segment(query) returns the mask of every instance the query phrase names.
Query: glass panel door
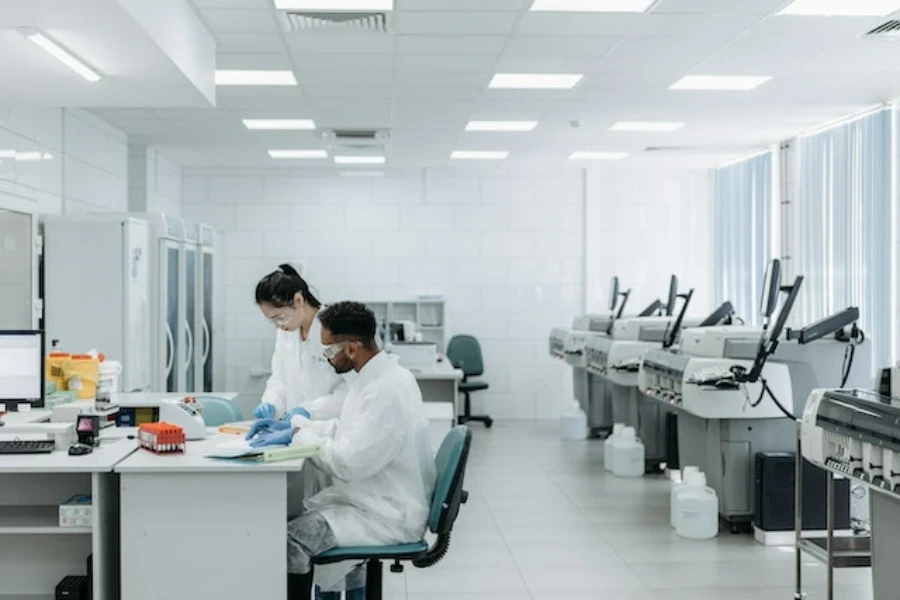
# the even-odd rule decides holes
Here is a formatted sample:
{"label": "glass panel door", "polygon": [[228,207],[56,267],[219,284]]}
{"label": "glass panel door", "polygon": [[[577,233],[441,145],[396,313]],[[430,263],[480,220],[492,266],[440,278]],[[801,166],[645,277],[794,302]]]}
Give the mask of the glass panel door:
{"label": "glass panel door", "polygon": [[167,289],[166,300],[166,392],[178,392],[178,375],[179,371],[177,367],[179,354],[179,332],[181,328],[179,321],[180,264],[179,248],[170,242],[166,247],[166,273]]}
{"label": "glass panel door", "polygon": [[213,289],[213,255],[211,251],[205,250],[203,254],[203,261],[202,270],[203,274],[202,287],[203,308],[202,325],[204,336],[202,363],[203,392],[212,392],[214,384],[213,377],[213,316],[213,304],[214,300]]}
{"label": "glass panel door", "polygon": [[196,363],[194,355],[196,345],[195,340],[199,341],[199,336],[195,335],[197,327],[197,285],[198,280],[197,271],[197,252],[195,247],[187,247],[185,253],[185,263],[186,275],[185,279],[186,299],[186,311],[184,323],[186,337],[185,358],[184,366],[185,372],[185,392],[196,392]]}

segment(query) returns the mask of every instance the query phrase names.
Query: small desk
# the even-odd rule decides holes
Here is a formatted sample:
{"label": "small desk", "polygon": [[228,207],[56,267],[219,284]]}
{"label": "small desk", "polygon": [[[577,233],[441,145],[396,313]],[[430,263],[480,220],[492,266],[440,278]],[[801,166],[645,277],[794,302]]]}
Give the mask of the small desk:
{"label": "small desk", "polygon": [[[93,554],[93,596],[95,600],[115,600],[119,598],[119,490],[113,467],[136,450],[135,441],[118,440],[102,443],[91,455],[71,457],[64,450],[47,454],[17,455],[0,455],[0,583],[0,598],[53,598],[55,586],[67,574],[85,574],[87,555]],[[90,528],[59,528],[58,505],[77,493],[92,495],[93,522]]]}
{"label": "small desk", "polygon": [[305,461],[301,459],[274,463],[245,463],[204,458],[214,447],[235,438],[227,435],[216,435],[202,441],[188,442],[186,454],[159,455],[143,450],[138,451],[115,467],[121,478],[121,540],[122,598],[137,600],[220,598],[285,598],[287,555],[286,530],[288,473],[300,471]]}
{"label": "small desk", "polygon": [[463,378],[462,370],[455,368],[446,360],[430,365],[403,365],[413,373],[419,384],[425,403],[437,402],[442,403],[449,403],[453,408],[453,419],[455,424],[458,413],[457,407],[458,397],[458,384]]}

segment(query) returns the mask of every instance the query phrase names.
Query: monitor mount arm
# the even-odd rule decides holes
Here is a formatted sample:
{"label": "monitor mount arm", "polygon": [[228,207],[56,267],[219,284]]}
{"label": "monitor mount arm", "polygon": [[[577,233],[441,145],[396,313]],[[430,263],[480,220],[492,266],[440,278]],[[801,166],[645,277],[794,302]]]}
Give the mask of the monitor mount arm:
{"label": "monitor mount arm", "polygon": [[667,349],[674,345],[675,342],[682,327],[683,320],[691,301],[694,291],[692,288],[685,294],[678,294],[677,297],[684,300],[680,311],[670,331],[667,331],[663,344],[663,348]]}
{"label": "monitor mount arm", "polygon": [[730,324],[735,312],[733,305],[730,301],[726,301],[721,305],[698,325],[700,327],[708,327],[716,325],[723,322]]}
{"label": "monitor mount arm", "polygon": [[615,314],[613,318],[617,320],[621,318],[625,307],[629,299],[631,293],[631,289],[628,289],[623,292],[618,293],[622,297],[622,301],[619,304],[618,309]]}
{"label": "monitor mount arm", "polygon": [[637,316],[642,317],[647,317],[652,316],[659,311],[663,311],[665,309],[665,305],[658,299],[657,299],[646,308]]}
{"label": "monitor mount arm", "polygon": [[856,324],[861,316],[858,307],[849,307],[839,312],[828,316],[805,327],[798,330],[787,328],[786,333],[786,340],[795,340],[800,344],[807,344],[823,338],[832,334],[837,334],[844,331],[846,327],[852,326],[847,342],[860,338],[860,331]]}

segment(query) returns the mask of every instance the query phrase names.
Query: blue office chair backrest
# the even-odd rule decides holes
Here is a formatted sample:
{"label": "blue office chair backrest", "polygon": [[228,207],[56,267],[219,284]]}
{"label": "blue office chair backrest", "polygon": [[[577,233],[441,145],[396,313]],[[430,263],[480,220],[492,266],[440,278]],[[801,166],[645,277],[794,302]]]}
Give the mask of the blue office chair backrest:
{"label": "blue office chair backrest", "polygon": [[450,341],[448,345],[446,354],[451,363],[455,365],[459,365],[463,372],[467,376],[479,376],[484,373],[484,369],[482,355],[480,345],[477,339],[470,335],[455,335]]}
{"label": "blue office chair backrest", "polygon": [[204,421],[208,427],[217,427],[225,424],[238,422],[243,420],[243,416],[239,407],[233,400],[215,396],[198,396],[198,400],[203,408],[203,417]]}
{"label": "blue office chair backrest", "polygon": [[463,487],[465,471],[471,440],[471,432],[467,426],[461,425],[453,428],[445,437],[435,458],[437,477],[428,524],[430,530],[437,535],[443,535],[450,531],[459,511],[460,504],[463,499]]}

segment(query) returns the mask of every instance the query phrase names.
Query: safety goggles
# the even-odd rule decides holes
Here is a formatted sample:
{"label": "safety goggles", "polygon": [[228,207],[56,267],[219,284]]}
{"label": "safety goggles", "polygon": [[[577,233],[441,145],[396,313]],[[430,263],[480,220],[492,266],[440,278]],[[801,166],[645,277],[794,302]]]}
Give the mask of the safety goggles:
{"label": "safety goggles", "polygon": [[288,311],[279,314],[273,317],[268,317],[268,320],[275,326],[280,328],[285,326],[290,323],[293,316],[293,309],[289,309]]}
{"label": "safety goggles", "polygon": [[323,347],[323,354],[326,359],[330,360],[342,351],[350,342],[348,341],[344,341],[329,345]]}

